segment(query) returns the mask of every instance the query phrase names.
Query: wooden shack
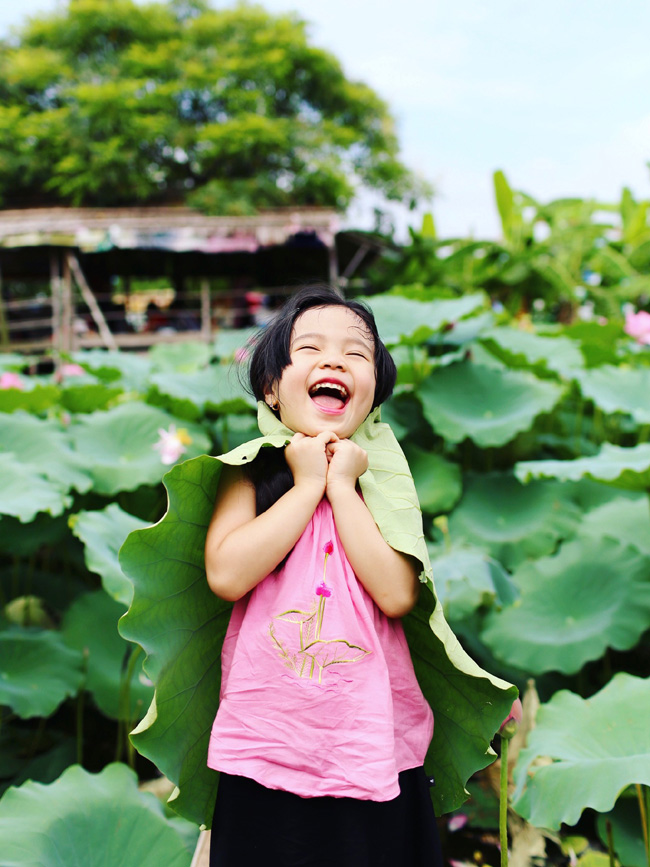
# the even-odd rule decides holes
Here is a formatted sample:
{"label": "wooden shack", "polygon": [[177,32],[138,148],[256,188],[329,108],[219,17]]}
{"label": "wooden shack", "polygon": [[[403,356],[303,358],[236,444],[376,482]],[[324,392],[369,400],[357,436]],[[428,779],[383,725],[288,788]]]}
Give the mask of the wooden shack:
{"label": "wooden shack", "polygon": [[[0,349],[63,354],[85,347],[142,348],[162,340],[210,339],[217,328],[250,324],[306,280],[324,280],[334,283],[351,275],[374,245],[371,239],[357,233],[338,234],[339,216],[334,210],[319,208],[287,209],[240,217],[207,216],[186,207],[136,207],[130,208],[43,208],[0,211]],[[343,249],[343,275],[339,274]]]}

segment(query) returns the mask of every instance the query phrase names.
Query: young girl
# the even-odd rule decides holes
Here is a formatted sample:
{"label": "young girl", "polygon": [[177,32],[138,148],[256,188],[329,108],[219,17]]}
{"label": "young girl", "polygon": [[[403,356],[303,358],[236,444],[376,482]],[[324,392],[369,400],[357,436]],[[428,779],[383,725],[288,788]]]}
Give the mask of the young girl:
{"label": "young girl", "polygon": [[222,651],[222,696],[210,739],[208,765],[221,773],[212,829],[211,864],[220,867],[255,865],[351,867],[441,864],[436,824],[423,764],[433,731],[433,715],[418,685],[400,620],[417,603],[421,566],[414,557],[387,544],[359,489],[358,479],[367,474],[372,446],[374,425],[385,439],[387,432],[373,411],[393,392],[396,367],[379,337],[372,313],[359,302],[343,300],[334,290],[319,288],[297,292],[258,340],[250,366],[251,384],[269,431],[287,429],[291,439],[286,448],[261,448],[248,466],[224,468],[205,547],[206,577],[215,595],[236,602]]}

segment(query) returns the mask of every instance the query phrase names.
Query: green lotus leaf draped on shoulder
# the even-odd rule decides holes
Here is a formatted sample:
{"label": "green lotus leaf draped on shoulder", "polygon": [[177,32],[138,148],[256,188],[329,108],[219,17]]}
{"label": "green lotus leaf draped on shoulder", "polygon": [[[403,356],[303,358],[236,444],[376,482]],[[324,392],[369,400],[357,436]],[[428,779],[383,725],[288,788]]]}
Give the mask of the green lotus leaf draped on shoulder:
{"label": "green lotus leaf draped on shoulder", "polygon": [[[217,774],[206,766],[208,740],[218,701],[220,682],[219,657],[231,606],[215,597],[208,588],[204,570],[203,551],[222,464],[241,465],[252,462],[262,447],[283,448],[294,435],[260,402],[257,422],[263,435],[216,459],[204,456],[182,463],[164,477],[170,507],[159,524],[132,532],[121,549],[120,564],[134,585],[134,598],[129,612],[123,617],[119,628],[124,637],[141,645],[147,654],[145,669],[157,688],[148,714],[132,735],[133,744],[178,785],[171,802],[179,813],[200,823],[209,824],[216,791]],[[418,605],[403,621],[418,679],[435,715],[435,733],[425,766],[437,781],[431,793],[438,813],[451,811],[466,799],[465,783],[470,775],[494,759],[489,743],[516,697],[516,688],[484,671],[468,657],[446,623],[441,606],[436,604],[430,565],[414,483],[405,458],[389,426],[381,422],[377,408],[350,438],[368,452],[369,468],[359,479],[363,497],[386,541],[397,550],[414,557],[420,563],[422,588]]]}

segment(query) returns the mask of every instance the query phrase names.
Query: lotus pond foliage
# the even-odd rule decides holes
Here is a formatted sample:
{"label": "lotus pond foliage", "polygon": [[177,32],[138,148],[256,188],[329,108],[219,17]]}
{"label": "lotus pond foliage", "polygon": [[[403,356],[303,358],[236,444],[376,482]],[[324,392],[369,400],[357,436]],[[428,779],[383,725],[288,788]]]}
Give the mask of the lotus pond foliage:
{"label": "lotus pond foliage", "polygon": [[[396,392],[383,410],[407,454],[417,486],[440,599],[452,627],[479,663],[525,690],[533,678],[541,706],[514,768],[513,807],[517,814],[541,829],[548,859],[584,834],[627,867],[647,864],[647,792],[650,785],[650,509],[650,346],[644,326],[650,281],[650,237],[646,206],[625,193],[617,210],[577,200],[540,205],[510,189],[504,176],[496,175],[497,200],[504,227],[503,242],[439,241],[429,219],[407,248],[374,266],[377,283],[386,290],[367,298],[400,371]],[[254,401],[243,391],[238,374],[249,332],[233,332],[206,346],[159,346],[145,356],[96,351],[75,354],[53,374],[39,374],[22,355],[0,355],[0,707],[1,864],[55,864],[53,829],[74,818],[76,831],[65,839],[67,864],[91,864],[80,855],[86,840],[113,839],[125,867],[159,864],[161,846],[169,864],[189,865],[208,789],[187,800],[174,745],[163,740],[140,756],[138,726],[147,714],[184,714],[188,746],[205,735],[192,729],[193,708],[165,685],[152,705],[153,684],[162,683],[165,653],[183,657],[189,670],[204,671],[206,649],[224,631],[230,608],[206,591],[202,630],[184,629],[185,602],[173,594],[153,612],[142,599],[161,559],[190,561],[202,582],[202,554],[183,530],[193,498],[215,494],[207,462],[183,462],[200,454],[218,454],[256,435]],[[141,565],[140,595],[120,634],[117,625],[131,603],[134,588],[118,561],[118,550],[129,534],[161,519],[167,506],[163,476],[172,501],[156,548]],[[182,792],[165,807],[136,783],[157,777],[159,768]],[[469,821],[483,810],[475,782],[470,783]],[[148,637],[142,648],[127,640],[138,617]],[[206,758],[197,748],[188,773],[197,775]]]}

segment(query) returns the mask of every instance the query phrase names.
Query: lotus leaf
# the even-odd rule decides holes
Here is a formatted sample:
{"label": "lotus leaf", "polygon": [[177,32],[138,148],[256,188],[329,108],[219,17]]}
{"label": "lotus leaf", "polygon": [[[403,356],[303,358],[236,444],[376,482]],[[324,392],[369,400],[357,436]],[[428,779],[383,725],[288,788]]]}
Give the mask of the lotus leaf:
{"label": "lotus leaf", "polygon": [[[30,413],[41,414],[57,404],[60,394],[59,390],[56,386],[39,384],[31,388],[20,389],[12,388],[0,390],[0,412],[11,413],[19,409]],[[29,381],[25,376],[26,386]]]}
{"label": "lotus leaf", "polygon": [[[619,672],[600,692],[586,700],[569,691],[561,691],[539,709],[535,728],[529,733],[527,747],[521,751],[515,771],[516,788],[514,807],[525,818],[539,827],[559,829],[561,823],[575,824],[586,807],[602,812],[611,810],[620,792],[630,784],[650,785],[650,680]],[[537,757],[550,757],[552,763],[535,767]]]}
{"label": "lotus leaf", "polygon": [[27,867],[32,864],[41,867],[158,867],[189,867],[192,855],[186,847],[184,838],[165,817],[162,806],[152,794],[138,791],[136,775],[126,766],[118,763],[107,766],[100,774],[90,774],[77,765],[68,768],[56,782],[47,786],[29,781],[20,787],[8,789],[0,802],[0,837],[2,841],[2,867]]}
{"label": "lotus leaf", "polygon": [[469,476],[465,478],[465,488],[462,501],[450,517],[449,527],[452,539],[481,545],[494,557],[511,570],[527,558],[536,558],[554,551],[559,540],[573,535],[581,517],[581,512],[560,483],[540,482],[525,486],[510,474],[490,474],[483,476]]}
{"label": "lotus leaf", "polygon": [[512,577],[522,594],[519,604],[490,615],[482,639],[497,657],[505,661],[515,660],[518,667],[535,674],[552,671],[574,674],[587,662],[600,657],[607,647],[625,651],[634,646],[642,633],[650,627],[650,561],[635,548],[622,546],[618,541],[605,537],[596,542],[592,537],[577,538],[563,545],[558,554],[525,564]]}
{"label": "lotus leaf", "polygon": [[70,435],[81,459],[85,462],[92,477],[93,487],[97,493],[108,495],[123,491],[132,491],[140,486],[160,482],[164,469],[158,451],[154,450],[154,444],[158,441],[160,429],[169,429],[171,424],[186,428],[192,440],[185,456],[190,457],[209,450],[210,443],[201,426],[180,421],[159,409],[140,402],[131,402],[107,411],[77,418],[70,426]]}
{"label": "lotus leaf", "polygon": [[[0,519],[2,528],[0,535],[0,550],[18,556],[26,557],[32,555],[43,545],[51,546],[61,544],[64,540],[69,541],[69,534],[66,518],[62,516],[55,518],[40,512],[29,524],[23,524],[17,518],[6,515]],[[4,459],[0,455],[0,471],[5,485],[5,475]]]}
{"label": "lotus leaf", "polygon": [[[204,541],[216,494],[221,463],[208,457],[178,464],[163,480],[169,496],[169,508],[163,520],[153,527],[131,533],[122,547],[119,560],[124,571],[134,583],[136,592],[128,613],[120,623],[120,632],[125,638],[139,642],[148,656],[143,667],[156,686],[156,694],[148,715],[132,735],[133,744],[179,787],[180,792],[173,805],[177,812],[200,824],[210,822],[216,793],[217,775],[206,765],[209,734],[217,708],[220,685],[220,653],[232,606],[220,600],[209,590],[204,571]],[[183,674],[182,683],[175,674],[172,661]],[[196,683],[196,688],[187,692],[186,683]]]}
{"label": "lotus leaf", "polygon": [[457,465],[446,460],[441,456],[424,450],[414,445],[410,445],[404,450],[414,479],[420,505],[423,511],[435,514],[451,510],[461,496],[462,490],[460,469]]}
{"label": "lotus leaf", "polygon": [[624,544],[634,546],[650,557],[650,512],[648,499],[644,497],[636,499],[632,499],[625,497],[618,497],[586,513],[583,518],[580,527],[580,535],[591,535],[597,538],[604,536],[614,537]]}
{"label": "lotus leaf", "polygon": [[587,368],[617,362],[616,342],[623,334],[621,325],[615,322],[610,322],[603,324],[596,322],[581,322],[577,321],[563,330],[569,339],[579,343]]}
{"label": "lotus leaf", "polygon": [[[157,688],[149,713],[132,735],[133,744],[180,787],[173,804],[175,811],[200,823],[209,822],[216,792],[216,774],[206,767],[209,733],[216,712],[220,683],[220,650],[232,607],[212,595],[205,580],[203,548],[217,487],[220,463],[207,456],[180,464],[164,477],[170,504],[164,519],[153,527],[130,533],[119,555],[122,568],[134,583],[134,600],[128,613],[119,624],[123,637],[139,642],[147,654],[145,669]],[[432,658],[430,591],[424,588],[419,606],[405,621],[416,672],[425,690],[431,695],[434,680],[439,703],[434,707],[438,756],[453,756],[453,761],[441,760],[435,771],[438,784],[434,793],[438,808],[446,813],[464,800],[464,783],[474,771],[492,761],[487,745],[514,698],[514,689],[498,693],[487,678],[473,677],[454,668],[442,649]]]}
{"label": "lotus leaf", "polygon": [[469,316],[485,306],[487,297],[482,293],[475,293],[457,298],[422,302],[394,295],[382,295],[373,297],[369,302],[374,314],[381,338],[388,345],[402,343],[419,343],[429,338],[441,329],[444,325],[455,322]]}
{"label": "lotus leaf", "polygon": [[604,366],[581,371],[577,370],[573,371],[573,376],[579,384],[583,395],[591,400],[606,413],[620,412],[627,413],[639,424],[650,424],[650,368],[615,367],[608,364]]}
{"label": "lotus leaf", "polygon": [[211,348],[207,344],[196,341],[186,341],[179,343],[154,345],[150,350],[147,357],[156,371],[177,371],[183,373],[195,372],[209,363],[213,354]]}
{"label": "lotus leaf", "polygon": [[236,369],[223,365],[212,365],[202,370],[190,373],[153,373],[150,379],[160,393],[177,400],[189,401],[202,413],[208,409],[225,413],[248,412],[257,405],[255,399],[245,391],[238,378]]}
{"label": "lotus leaf", "polygon": [[550,370],[558,372],[582,367],[585,362],[578,346],[568,338],[544,336],[517,328],[503,326],[489,329],[481,333],[481,340],[486,341],[498,357],[515,367],[531,367],[541,364]]}
{"label": "lotus leaf", "polygon": [[72,449],[69,438],[58,423],[50,420],[41,420],[21,411],[17,411],[11,415],[0,415],[0,452],[13,452],[22,465],[29,465],[40,474],[56,484],[64,491],[73,488],[80,492],[88,491],[92,483],[88,474],[83,471],[81,462]]}
{"label": "lotus leaf", "polygon": [[[454,322],[452,327],[444,332],[444,342],[451,345],[462,346],[473,341],[487,328],[491,327],[494,323],[495,317],[491,310]],[[429,339],[428,344],[433,345],[440,340],[440,336],[435,336]]]}
{"label": "lotus leaf", "polygon": [[469,548],[454,548],[447,552],[432,555],[432,565],[436,582],[436,589],[446,615],[451,622],[463,620],[479,608],[492,605],[496,602],[500,605],[510,605],[518,598],[519,592],[502,566],[480,549]]}
{"label": "lotus leaf", "polygon": [[82,682],[82,653],[67,648],[59,633],[35,628],[13,626],[0,630],[0,705],[10,706],[20,718],[47,717],[68,697],[76,694]]}
{"label": "lotus leaf", "polygon": [[75,384],[62,390],[61,397],[61,405],[71,413],[91,413],[97,410],[103,410],[109,407],[122,392],[120,387],[108,387],[102,383],[86,384]]}
{"label": "lotus leaf", "polygon": [[629,790],[629,796],[618,798],[613,810],[605,814],[599,813],[597,817],[597,826],[599,835],[603,844],[607,847],[607,823],[610,823],[614,851],[620,862],[628,867],[647,867],[647,861],[640,818],[638,799],[634,790]]}
{"label": "lotus leaf", "polygon": [[217,335],[213,347],[213,351],[216,357],[227,360],[232,358],[239,349],[245,349],[254,336],[260,329],[256,327],[239,329],[221,329]]}
{"label": "lotus leaf", "polygon": [[96,350],[87,350],[73,354],[73,360],[93,372],[93,374],[105,382],[114,382],[127,391],[137,391],[145,394],[147,387],[148,377],[153,365],[149,358],[127,352]]}
{"label": "lotus leaf", "polygon": [[143,717],[152,700],[153,688],[148,680],[142,673],[142,659],[137,660],[132,671],[127,663],[128,656],[139,651],[120,637],[117,628],[118,620],[125,612],[126,606],[112,599],[103,589],[84,594],[74,601],[64,616],[61,632],[66,645],[81,652],[87,651],[86,688],[93,694],[96,704],[104,714],[114,719],[138,720]]}
{"label": "lotus leaf", "polygon": [[67,488],[46,478],[32,464],[23,464],[18,457],[10,453],[0,453],[0,472],[2,476],[2,484],[0,488],[0,514],[12,516],[26,523],[31,521],[38,513],[43,512],[54,516],[60,515],[71,502],[71,497],[66,495]]}
{"label": "lotus leaf", "polygon": [[118,553],[122,544],[130,532],[147,524],[143,521],[122,510],[115,502],[102,510],[81,512],[70,517],[70,525],[74,534],[84,543],[86,564],[89,570],[101,576],[104,589],[111,597],[127,606],[130,604],[133,594],[132,584],[126,577],[119,566]]}
{"label": "lotus leaf", "polygon": [[419,386],[418,393],[422,401],[424,413],[434,430],[450,442],[456,443],[468,438],[481,447],[506,445],[518,434],[529,429],[539,414],[552,410],[562,395],[562,389],[556,384],[540,380],[526,372],[506,370],[501,371],[466,361],[436,370]]}
{"label": "lotus leaf", "polygon": [[553,478],[563,481],[577,481],[585,477],[591,478],[616,487],[637,491],[650,489],[650,444],[643,443],[631,448],[625,448],[605,443],[598,454],[592,457],[580,458],[570,461],[557,461],[553,460],[522,462],[515,465],[515,474],[521,481],[526,482],[533,478]]}

